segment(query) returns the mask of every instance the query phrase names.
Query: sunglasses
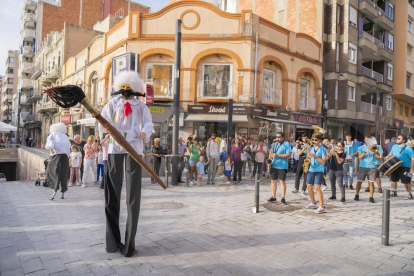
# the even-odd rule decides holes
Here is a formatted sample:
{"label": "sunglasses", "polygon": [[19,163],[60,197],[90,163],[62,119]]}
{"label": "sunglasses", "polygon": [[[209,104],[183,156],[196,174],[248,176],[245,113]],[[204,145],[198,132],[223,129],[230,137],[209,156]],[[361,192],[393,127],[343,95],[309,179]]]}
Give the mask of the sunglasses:
{"label": "sunglasses", "polygon": [[402,140],[402,138],[397,138],[397,140]]}
{"label": "sunglasses", "polygon": [[280,136],[276,136],[276,139],[281,138],[283,137]]}
{"label": "sunglasses", "polygon": [[319,139],[312,139],[312,141],[319,141]]}

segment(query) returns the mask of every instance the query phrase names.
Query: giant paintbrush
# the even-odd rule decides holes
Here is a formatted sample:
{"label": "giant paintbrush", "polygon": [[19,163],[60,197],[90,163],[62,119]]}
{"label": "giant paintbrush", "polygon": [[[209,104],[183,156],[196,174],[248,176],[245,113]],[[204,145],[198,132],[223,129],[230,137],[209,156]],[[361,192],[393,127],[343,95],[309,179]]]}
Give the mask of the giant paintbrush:
{"label": "giant paintbrush", "polygon": [[89,101],[81,88],[77,86],[73,85],[64,86],[51,88],[45,91],[50,98],[59,106],[65,108],[69,108],[74,106],[80,102],[102,126],[105,130],[106,129],[113,139],[128,152],[133,159],[146,171],[147,171],[154,180],[166,190],[167,187],[160,178],[146,163],[134,149],[125,139],[118,130],[107,121]]}

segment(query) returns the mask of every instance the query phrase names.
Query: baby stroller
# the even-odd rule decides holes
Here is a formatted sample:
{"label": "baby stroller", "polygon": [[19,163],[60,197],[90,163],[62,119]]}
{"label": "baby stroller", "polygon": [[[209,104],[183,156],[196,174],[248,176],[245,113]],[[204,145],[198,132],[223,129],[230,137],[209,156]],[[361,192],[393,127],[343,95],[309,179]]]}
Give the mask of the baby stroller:
{"label": "baby stroller", "polygon": [[49,163],[49,159],[45,159],[47,160],[44,160],[45,170],[46,171],[38,172],[38,180],[36,180],[35,185],[36,186],[40,186],[41,182],[41,180],[45,180],[43,182],[43,186],[46,187],[50,187],[50,183],[47,178],[46,176],[47,174],[47,168]]}

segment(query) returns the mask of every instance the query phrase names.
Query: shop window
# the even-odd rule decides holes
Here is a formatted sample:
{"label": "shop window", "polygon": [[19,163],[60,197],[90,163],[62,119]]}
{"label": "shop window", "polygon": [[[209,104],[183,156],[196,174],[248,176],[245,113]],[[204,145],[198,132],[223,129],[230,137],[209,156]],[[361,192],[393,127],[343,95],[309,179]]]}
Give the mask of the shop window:
{"label": "shop window", "polygon": [[173,97],[173,68],[174,68],[173,64],[161,63],[148,63],[147,66],[147,83],[154,86],[154,97]]}
{"label": "shop window", "polygon": [[203,74],[202,93],[201,97],[218,98],[226,98],[231,97],[232,80],[231,76],[232,70],[232,65],[228,64],[203,64]]}
{"label": "shop window", "polygon": [[263,70],[263,82],[262,97],[262,101],[266,103],[275,103],[275,79],[276,73],[273,71],[267,70]]}

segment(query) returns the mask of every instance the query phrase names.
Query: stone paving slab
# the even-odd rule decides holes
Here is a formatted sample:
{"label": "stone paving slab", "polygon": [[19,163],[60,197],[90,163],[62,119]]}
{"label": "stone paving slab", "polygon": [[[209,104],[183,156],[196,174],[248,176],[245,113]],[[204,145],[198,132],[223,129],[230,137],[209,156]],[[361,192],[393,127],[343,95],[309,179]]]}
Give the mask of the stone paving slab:
{"label": "stone paving slab", "polygon": [[[213,186],[171,187],[165,191],[158,186],[150,184],[148,178],[143,181],[141,212],[136,240],[137,255],[128,259],[118,254],[110,254],[105,251],[104,191],[91,184],[85,189],[71,186],[62,201],[58,195],[53,202],[49,200],[51,189],[35,186],[33,181],[0,183],[0,275],[94,275],[98,276],[113,275],[238,275],[414,275],[414,202],[404,200],[405,194],[401,185],[399,189],[400,197],[391,199],[391,226],[390,247],[380,246],[382,203],[382,194],[375,193],[375,205],[368,202],[369,195],[362,189],[359,202],[353,201],[354,191],[346,190],[347,200],[345,204],[326,201],[327,213],[319,215],[302,207],[310,202],[308,196],[293,193],[293,179],[291,175],[288,179],[287,203],[301,208],[290,211],[274,212],[266,210],[263,205],[270,196],[270,180],[263,180],[260,189],[260,213],[251,213],[254,202],[254,184],[248,180],[240,185],[226,185],[222,178]],[[123,235],[126,223],[125,192],[122,196],[120,224]],[[384,177],[383,188],[389,188],[389,182]],[[331,193],[328,189],[323,193],[326,200]],[[280,195],[278,190],[276,206],[280,204]]]}

